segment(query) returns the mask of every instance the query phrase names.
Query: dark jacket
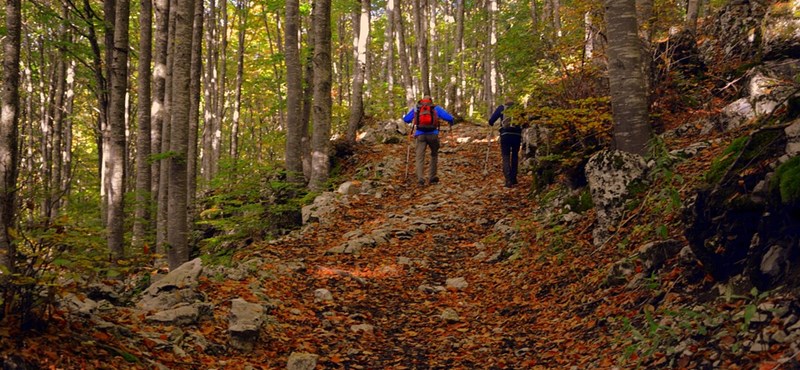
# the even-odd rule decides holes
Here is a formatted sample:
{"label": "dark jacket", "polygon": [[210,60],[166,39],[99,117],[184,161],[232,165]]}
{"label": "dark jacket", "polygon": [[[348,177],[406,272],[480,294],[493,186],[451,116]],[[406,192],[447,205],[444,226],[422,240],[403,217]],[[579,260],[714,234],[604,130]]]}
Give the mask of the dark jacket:
{"label": "dark jacket", "polygon": [[[506,105],[499,105],[496,109],[492,115],[489,119],[488,124],[492,127],[498,120],[502,123],[504,116],[503,112],[506,108]],[[501,135],[508,134],[517,135],[521,135],[522,130],[522,126],[512,126],[505,128],[501,127],[499,131]],[[512,104],[508,104],[509,106]]]}

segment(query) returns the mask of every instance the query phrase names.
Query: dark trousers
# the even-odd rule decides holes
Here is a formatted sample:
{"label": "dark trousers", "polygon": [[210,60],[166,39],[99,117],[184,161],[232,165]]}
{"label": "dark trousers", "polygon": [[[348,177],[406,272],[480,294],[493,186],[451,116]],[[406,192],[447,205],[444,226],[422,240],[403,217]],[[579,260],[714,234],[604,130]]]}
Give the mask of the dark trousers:
{"label": "dark trousers", "polygon": [[431,157],[429,172],[429,179],[433,179],[437,177],[438,157],[438,152],[440,145],[438,134],[430,133],[428,134],[423,134],[416,137],[415,160],[416,158],[416,174],[418,181],[425,181],[424,173],[425,153],[427,147],[430,147]]}
{"label": "dark trousers", "polygon": [[508,186],[517,184],[517,178],[519,154],[521,143],[521,135],[513,133],[505,133],[500,135],[500,142],[502,158],[503,172],[505,179],[505,185]]}

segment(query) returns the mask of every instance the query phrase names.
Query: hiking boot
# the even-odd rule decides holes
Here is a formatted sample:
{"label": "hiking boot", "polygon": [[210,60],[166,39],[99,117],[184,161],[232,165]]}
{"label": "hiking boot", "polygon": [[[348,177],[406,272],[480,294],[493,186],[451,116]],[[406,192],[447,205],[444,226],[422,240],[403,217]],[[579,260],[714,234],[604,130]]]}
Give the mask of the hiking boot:
{"label": "hiking boot", "polygon": [[435,176],[430,179],[430,184],[440,183],[439,182],[439,178],[436,176]]}
{"label": "hiking boot", "polygon": [[513,185],[512,181],[508,180],[506,180],[505,183],[505,187],[507,188],[511,188]]}
{"label": "hiking boot", "polygon": [[419,187],[423,187],[427,184],[425,184],[425,180],[421,179],[419,179],[418,182],[417,181]]}

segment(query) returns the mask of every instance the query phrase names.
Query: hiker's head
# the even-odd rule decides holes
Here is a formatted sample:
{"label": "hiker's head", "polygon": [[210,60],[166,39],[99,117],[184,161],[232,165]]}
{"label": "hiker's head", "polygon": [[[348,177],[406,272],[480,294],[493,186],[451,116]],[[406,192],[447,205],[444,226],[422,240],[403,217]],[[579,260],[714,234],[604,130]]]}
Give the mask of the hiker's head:
{"label": "hiker's head", "polygon": [[505,99],[505,105],[510,105],[508,106],[515,104],[513,97],[509,96],[508,95]]}
{"label": "hiker's head", "polygon": [[433,98],[429,95],[425,95],[427,96],[424,96],[422,100],[428,100],[432,102],[433,102]]}

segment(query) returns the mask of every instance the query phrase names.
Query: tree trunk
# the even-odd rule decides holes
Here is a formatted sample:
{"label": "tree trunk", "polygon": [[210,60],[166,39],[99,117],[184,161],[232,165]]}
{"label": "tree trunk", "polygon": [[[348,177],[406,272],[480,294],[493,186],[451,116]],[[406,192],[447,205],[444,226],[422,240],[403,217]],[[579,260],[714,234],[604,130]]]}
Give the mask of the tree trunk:
{"label": "tree trunk", "polygon": [[637,36],[636,10],[634,0],[607,0],[605,4],[608,34],[609,77],[614,126],[613,136],[616,149],[645,156],[652,129],[648,120],[648,113],[647,94],[639,40]]}
{"label": "tree trunk", "polygon": [[159,183],[156,222],[156,247],[159,255],[168,255],[168,232],[169,214],[168,210],[169,202],[169,187],[171,171],[169,154],[171,150],[171,126],[173,99],[173,79],[172,75],[174,70],[175,28],[177,19],[177,6],[173,1],[170,5],[167,39],[164,98],[164,110],[165,114],[161,129],[161,146],[159,152],[161,154],[160,177],[161,181]]}
{"label": "tree trunk", "polygon": [[385,68],[383,76],[387,84],[387,95],[389,111],[394,111],[395,102],[394,89],[394,49],[392,41],[394,37],[395,0],[387,0],[386,9],[386,26],[384,36],[383,54],[386,58]]}
{"label": "tree trunk", "polygon": [[360,126],[364,111],[363,93],[365,80],[367,56],[367,47],[369,43],[370,35],[370,0],[361,0],[361,10],[358,25],[356,48],[356,58],[354,62],[354,78],[352,88],[349,122],[346,138],[347,142],[354,143],[357,131]]}
{"label": "tree trunk", "polygon": [[[151,145],[150,154],[156,154],[163,153],[163,128],[168,113],[166,109],[166,82],[168,70],[167,57],[169,46],[170,0],[155,0],[155,35],[153,79],[151,117]],[[161,188],[161,178],[162,159],[152,160],[151,169],[151,202],[158,206],[161,199],[159,192]],[[159,254],[166,252],[160,249],[163,243],[163,230],[157,224],[160,219],[158,214],[150,216],[155,221],[156,225],[151,223],[151,228],[155,226],[157,233],[156,245]],[[162,232],[158,232],[160,228]]]}
{"label": "tree trunk", "polygon": [[496,93],[497,87],[497,73],[495,59],[495,50],[497,41],[495,19],[498,8],[497,5],[497,0],[487,0],[488,12],[488,24],[489,46],[485,55],[486,75],[487,80],[485,85],[486,89],[486,94],[487,112],[492,112],[495,106]]}
{"label": "tree trunk", "polygon": [[311,147],[312,172],[309,184],[309,188],[315,191],[319,191],[323,189],[328,179],[330,166],[329,159],[332,108],[331,89],[332,74],[331,67],[331,31],[330,27],[331,13],[331,0],[320,0],[315,2],[313,11],[314,19],[314,46],[314,73],[313,116],[314,126]]}
{"label": "tree trunk", "polygon": [[194,14],[194,0],[178,0],[175,14],[174,53],[172,68],[172,88],[170,114],[170,150],[171,154],[168,161],[169,165],[168,212],[168,231],[167,240],[169,245],[168,258],[170,269],[176,268],[189,259],[187,212],[187,161],[190,100],[192,43]]}
{"label": "tree trunk", "polygon": [[653,34],[652,30],[653,4],[653,0],[635,0],[636,12],[638,23],[638,29],[639,35],[645,42],[649,43],[652,34]]}
{"label": "tree trunk", "polygon": [[198,152],[198,137],[200,113],[200,105],[202,77],[202,47],[204,23],[204,2],[201,0],[194,0],[194,14],[192,42],[190,100],[189,123],[187,158],[187,202],[188,206],[187,219],[188,224],[191,225],[195,218],[196,208],[195,203],[196,199],[198,171],[197,172]]}
{"label": "tree trunk", "polygon": [[560,0],[552,0],[552,20],[554,35],[559,39],[562,35],[561,23],[560,14]]}
{"label": "tree trunk", "polygon": [[697,29],[697,25],[698,17],[700,10],[700,0],[687,0],[687,8],[685,24],[685,28],[693,34],[695,34]]}
{"label": "tree trunk", "polygon": [[8,278],[15,270],[16,248],[10,231],[15,228],[15,210],[18,168],[18,145],[19,101],[21,26],[21,5],[20,0],[6,0],[5,13],[5,34],[2,40],[2,55],[3,65],[0,96],[0,268],[4,272],[0,278],[0,282],[4,288]]}
{"label": "tree trunk", "polygon": [[[302,117],[301,128],[300,153],[301,154],[303,175],[306,181],[310,179],[311,173],[311,151],[310,123],[312,107],[314,73],[313,62],[313,42],[310,42],[311,46],[306,60],[303,93]],[[309,24],[307,34],[311,35],[313,31],[313,25],[308,22]]]}
{"label": "tree trunk", "polygon": [[217,36],[219,37],[219,61],[218,82],[215,93],[217,96],[215,100],[217,105],[215,118],[216,117],[212,139],[212,164],[212,173],[215,177],[219,170],[219,165],[222,149],[222,127],[224,122],[226,105],[227,73],[228,26],[227,1],[219,1],[221,21],[221,28]]}
{"label": "tree trunk", "polygon": [[247,0],[239,0],[238,9],[240,13],[240,17],[237,53],[237,68],[233,116],[231,128],[229,155],[234,162],[238,157],[238,135],[241,111],[241,101],[244,65],[244,49],[249,5]]}
{"label": "tree trunk", "polygon": [[126,147],[126,102],[128,71],[129,25],[130,5],[129,0],[117,0],[114,33],[114,41],[111,83],[110,115],[107,133],[108,156],[102,160],[105,164],[107,181],[106,194],[108,206],[107,240],[109,249],[116,260],[124,257],[124,206]]}
{"label": "tree trunk", "polygon": [[204,112],[202,140],[202,156],[201,169],[203,180],[207,185],[213,177],[212,154],[213,149],[212,144],[213,140],[214,128],[216,120],[215,116],[217,75],[216,58],[216,35],[217,29],[216,22],[216,13],[217,9],[215,0],[209,0],[209,15],[207,19],[206,44],[207,53],[206,56],[206,64],[204,74]]}
{"label": "tree trunk", "polygon": [[531,0],[531,21],[532,26],[531,28],[533,33],[536,34],[538,33],[539,24],[538,13],[539,13],[537,4],[538,0]]}
{"label": "tree trunk", "polygon": [[428,24],[424,21],[428,18],[427,0],[416,0],[417,10],[415,17],[417,24],[417,36],[420,73],[421,77],[420,86],[421,86],[423,95],[431,95],[430,74],[428,48]]}
{"label": "tree trunk", "polygon": [[395,18],[395,27],[397,31],[396,46],[398,54],[405,91],[406,106],[411,106],[415,100],[415,94],[412,76],[410,68],[408,54],[406,48],[404,24],[401,8],[401,0],[396,0],[398,12]]}
{"label": "tree trunk", "polygon": [[289,181],[298,182],[302,179],[303,170],[301,149],[302,129],[301,103],[302,99],[302,69],[299,46],[299,28],[300,24],[299,9],[299,0],[286,0],[286,17],[284,30],[285,34],[285,47],[286,79],[287,90],[286,101],[287,108],[285,154],[285,162]]}
{"label": "tree trunk", "polygon": [[150,224],[150,216],[151,166],[149,161],[151,146],[151,81],[152,77],[150,68],[152,56],[152,0],[140,0],[140,19],[139,61],[138,70],[138,103],[137,118],[136,169],[135,190],[136,198],[132,239],[132,246],[138,250],[144,247]]}

